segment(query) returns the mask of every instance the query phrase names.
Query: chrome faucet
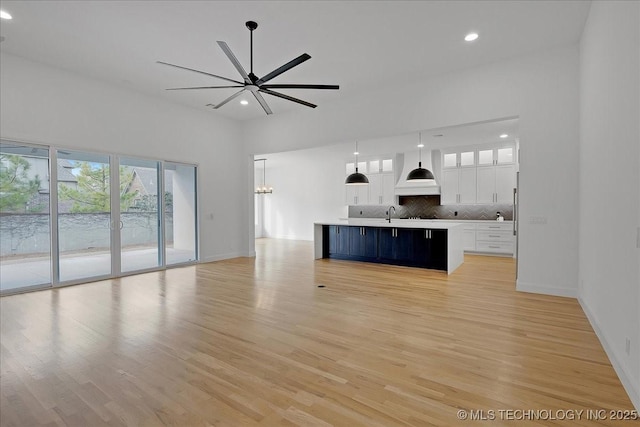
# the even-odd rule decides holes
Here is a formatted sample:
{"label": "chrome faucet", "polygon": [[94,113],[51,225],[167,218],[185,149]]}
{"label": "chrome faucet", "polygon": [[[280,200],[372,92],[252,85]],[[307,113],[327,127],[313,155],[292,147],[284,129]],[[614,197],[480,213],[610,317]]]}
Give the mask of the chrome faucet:
{"label": "chrome faucet", "polygon": [[387,220],[390,224],[391,222],[391,210],[392,208],[395,214],[396,212],[396,210],[394,206],[393,205],[389,207],[387,213]]}

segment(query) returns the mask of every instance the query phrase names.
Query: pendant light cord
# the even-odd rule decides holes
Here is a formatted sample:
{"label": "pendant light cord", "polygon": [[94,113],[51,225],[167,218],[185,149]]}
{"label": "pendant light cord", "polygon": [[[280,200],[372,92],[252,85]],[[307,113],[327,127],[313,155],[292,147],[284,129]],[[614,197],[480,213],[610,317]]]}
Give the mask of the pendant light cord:
{"label": "pendant light cord", "polygon": [[356,141],[355,144],[355,164],[355,172],[358,173],[358,141]]}
{"label": "pendant light cord", "polygon": [[419,147],[418,145],[419,151],[419,168],[421,168],[421,153],[422,147],[421,136],[421,132],[419,132]]}

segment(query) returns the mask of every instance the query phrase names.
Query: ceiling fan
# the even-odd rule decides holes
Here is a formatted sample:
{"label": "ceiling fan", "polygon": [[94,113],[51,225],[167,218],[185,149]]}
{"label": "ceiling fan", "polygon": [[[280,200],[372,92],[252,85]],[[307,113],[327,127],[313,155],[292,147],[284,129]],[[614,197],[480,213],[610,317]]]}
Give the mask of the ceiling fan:
{"label": "ceiling fan", "polygon": [[243,81],[235,80],[206,72],[164,62],[156,61],[161,64],[198,73],[227,81],[236,84],[232,85],[171,88],[166,90],[184,90],[230,88],[241,88],[240,90],[216,105],[207,104],[213,108],[217,109],[229,102],[245,91],[251,92],[268,116],[273,113],[263,97],[262,93],[294,102],[313,108],[318,105],[272,90],[276,89],[330,89],[335,90],[339,89],[339,85],[297,84],[266,84],[272,79],[311,58],[307,53],[301,55],[269,73],[259,79],[253,72],[253,31],[257,29],[258,25],[255,21],[247,21],[246,26],[250,32],[250,72],[247,73],[227,44],[223,41],[216,41],[220,47],[241,75]]}

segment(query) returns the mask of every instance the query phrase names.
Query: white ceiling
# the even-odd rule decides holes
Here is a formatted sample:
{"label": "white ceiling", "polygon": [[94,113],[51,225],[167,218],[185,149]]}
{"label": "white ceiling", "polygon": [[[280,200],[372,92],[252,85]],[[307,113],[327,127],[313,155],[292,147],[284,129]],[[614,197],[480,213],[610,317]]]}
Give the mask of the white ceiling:
{"label": "white ceiling", "polygon": [[[261,1],[2,1],[1,7],[13,15],[12,21],[0,21],[0,33],[5,39],[0,45],[2,51],[106,81],[125,88],[164,98],[170,101],[240,120],[263,116],[264,112],[252,97],[248,106],[239,105],[240,97],[215,112],[204,105],[219,102],[231,94],[234,89],[165,92],[168,87],[226,84],[220,80],[156,64],[160,60],[236,79],[240,76],[215,42],[226,41],[245,68],[249,70],[249,34],[244,21],[255,20],[260,25],[254,34],[254,72],[260,77],[305,52],[313,58],[274,79],[271,83],[340,84],[340,91],[286,90],[281,92],[319,104],[319,108],[327,108],[338,99],[381,86],[418,82],[424,78],[579,41],[591,2],[583,1]],[[275,114],[307,107],[264,95]],[[464,34],[477,31],[481,37],[472,44],[463,41]]]}

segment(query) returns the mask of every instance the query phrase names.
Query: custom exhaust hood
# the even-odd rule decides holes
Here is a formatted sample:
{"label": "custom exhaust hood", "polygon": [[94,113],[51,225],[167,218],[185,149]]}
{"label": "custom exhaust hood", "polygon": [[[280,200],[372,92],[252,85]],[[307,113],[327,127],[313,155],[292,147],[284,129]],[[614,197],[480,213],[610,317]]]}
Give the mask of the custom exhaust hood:
{"label": "custom exhaust hood", "polygon": [[[415,151],[398,154],[396,160],[396,164],[401,172],[398,178],[395,188],[395,196],[413,196],[436,195],[441,195],[440,187],[436,180],[415,182],[407,179],[409,173],[418,166],[419,158],[419,153],[416,149]],[[422,166],[431,171],[437,176],[434,171],[432,159],[432,150],[427,150],[422,152]]]}

